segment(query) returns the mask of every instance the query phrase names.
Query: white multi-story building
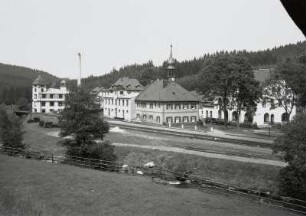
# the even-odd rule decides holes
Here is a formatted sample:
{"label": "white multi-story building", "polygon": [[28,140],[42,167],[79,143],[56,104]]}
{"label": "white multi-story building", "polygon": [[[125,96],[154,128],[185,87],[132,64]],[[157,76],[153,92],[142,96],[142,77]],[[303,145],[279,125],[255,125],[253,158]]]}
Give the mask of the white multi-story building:
{"label": "white multi-story building", "polygon": [[138,95],[143,89],[143,86],[135,79],[131,79],[127,77],[124,77],[117,80],[109,89],[105,90],[101,89],[97,96],[100,98],[100,102],[102,110],[103,116],[110,118],[114,118],[121,119],[128,121],[130,121],[135,118],[135,99]]}
{"label": "white multi-story building", "polygon": [[[256,107],[253,112],[247,112],[243,110],[241,111],[240,116],[236,109],[228,110],[228,121],[231,122],[250,123],[255,124],[259,127],[264,127],[272,125],[276,123],[280,123],[282,124],[292,120],[296,113],[296,106],[289,101],[283,102],[279,104],[278,100],[272,96],[270,96],[270,100],[267,101],[261,100],[257,103]],[[214,100],[210,101],[202,102],[202,107],[200,110],[200,117],[203,119],[224,119],[224,112],[220,108],[218,104],[218,97]],[[285,89],[281,90],[285,85],[285,81],[279,80],[273,85],[277,85],[277,87],[269,85],[264,88],[264,92],[273,89],[280,88],[278,95],[282,93],[288,97],[292,97],[293,92],[289,89]],[[265,99],[268,96],[263,95]]]}
{"label": "white multi-story building", "polygon": [[60,88],[47,88],[47,82],[39,75],[34,81],[32,85],[32,112],[35,113],[58,113],[62,111],[64,109],[65,105],[65,99],[66,95],[70,92],[67,89],[65,80],[60,81]]}

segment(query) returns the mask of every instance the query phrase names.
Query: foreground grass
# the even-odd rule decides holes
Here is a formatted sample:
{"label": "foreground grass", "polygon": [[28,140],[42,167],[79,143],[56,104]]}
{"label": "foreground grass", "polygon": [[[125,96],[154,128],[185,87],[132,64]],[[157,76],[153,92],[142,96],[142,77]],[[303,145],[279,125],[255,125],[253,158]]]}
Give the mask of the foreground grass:
{"label": "foreground grass", "polygon": [[[204,192],[194,189],[179,189],[174,187],[161,185],[154,183],[148,178],[136,176],[122,175],[114,173],[102,172],[65,165],[59,165],[10,157],[4,155],[0,155],[0,191],[9,191],[11,195],[7,197],[7,193],[0,193],[0,215],[6,215],[5,213],[14,209],[15,215],[30,215],[34,212],[41,212],[41,215],[135,215],[230,215],[276,215],[280,216],[284,215],[288,215],[288,212],[266,207],[260,206],[256,203],[251,203],[237,198],[229,197],[223,195]],[[18,203],[26,203],[26,205],[14,205]]]}

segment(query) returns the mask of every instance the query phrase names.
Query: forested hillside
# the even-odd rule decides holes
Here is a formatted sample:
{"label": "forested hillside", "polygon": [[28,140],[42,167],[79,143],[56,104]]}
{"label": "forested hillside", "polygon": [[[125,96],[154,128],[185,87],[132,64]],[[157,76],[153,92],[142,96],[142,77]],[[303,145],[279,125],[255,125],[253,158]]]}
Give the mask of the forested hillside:
{"label": "forested hillside", "polygon": [[[206,59],[222,54],[226,53],[234,55],[240,55],[246,57],[254,69],[259,68],[268,68],[273,67],[277,64],[284,62],[288,58],[295,58],[300,56],[306,52],[306,41],[290,44],[265,50],[253,52],[245,51],[246,50],[238,51],[235,50],[230,52],[224,51],[217,52],[213,54],[205,54],[198,58],[174,63],[177,69],[176,74],[177,81],[186,88],[193,91],[195,88],[194,83],[198,78],[198,74],[201,69],[203,64]],[[165,74],[164,70],[165,66],[165,61],[162,66],[158,67],[154,66],[152,61],[148,61],[148,63],[142,64],[135,64],[123,67],[118,70],[114,70],[102,76],[93,76],[83,79],[82,83],[86,89],[90,90],[97,86],[107,88],[119,78],[126,76],[138,79],[144,86],[151,81],[149,80],[154,80],[158,78],[163,78]]]}
{"label": "forested hillside", "polygon": [[[273,67],[277,64],[284,62],[288,58],[296,58],[306,53],[306,41],[295,44],[292,44],[256,52],[240,51],[235,50],[230,52],[222,51],[212,54],[205,54],[201,57],[190,60],[186,60],[181,62],[176,61],[175,66],[177,70],[176,75],[177,81],[183,86],[189,90],[194,90],[198,77],[199,72],[202,68],[203,63],[208,59],[224,53],[235,55],[240,55],[246,57],[253,68],[265,68]],[[46,72],[18,66],[3,64],[0,63],[0,103],[11,104],[16,104],[20,98],[25,98],[29,101],[31,101],[31,86],[34,79],[40,74],[51,83],[60,81],[57,77],[51,75]],[[164,78],[165,74],[165,61],[162,66],[155,66],[151,60],[146,63],[142,64],[136,64],[125,66],[115,71],[115,69],[108,73],[100,76],[92,76],[82,79],[82,86],[89,91],[96,87],[102,87],[107,88],[118,79],[125,76],[138,79],[144,87],[149,82],[158,78]]]}
{"label": "forested hillside", "polygon": [[43,71],[36,70],[24,67],[17,66],[13,65],[3,64],[0,63],[0,103],[11,104],[16,104],[21,98],[26,99],[29,103],[31,100],[31,89],[32,83],[37,76],[41,74],[44,79],[51,83],[54,82],[58,82],[59,80],[58,78]]}

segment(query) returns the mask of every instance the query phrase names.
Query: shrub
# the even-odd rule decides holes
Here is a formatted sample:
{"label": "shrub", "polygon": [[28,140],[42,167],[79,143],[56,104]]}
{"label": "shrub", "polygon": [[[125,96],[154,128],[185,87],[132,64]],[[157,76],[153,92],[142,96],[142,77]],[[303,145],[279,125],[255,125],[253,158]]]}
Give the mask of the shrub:
{"label": "shrub", "polygon": [[44,121],[39,121],[39,125],[40,127],[44,127]]}
{"label": "shrub", "polygon": [[[7,113],[4,109],[0,109],[0,139],[2,142],[4,147],[8,147],[10,148],[21,149],[19,150],[25,149],[26,145],[22,142],[23,137],[23,133],[21,130],[21,121],[15,114],[11,113]],[[16,151],[17,155],[18,151]]]}

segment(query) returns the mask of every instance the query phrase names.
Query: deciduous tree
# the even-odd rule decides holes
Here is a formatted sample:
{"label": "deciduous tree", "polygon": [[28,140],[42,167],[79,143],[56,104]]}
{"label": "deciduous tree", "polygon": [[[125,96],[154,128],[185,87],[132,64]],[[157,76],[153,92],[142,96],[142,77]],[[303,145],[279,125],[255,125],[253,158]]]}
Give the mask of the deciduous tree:
{"label": "deciduous tree", "polygon": [[274,152],[281,152],[284,154],[284,158],[288,165],[280,171],[280,190],[283,195],[294,197],[306,200],[306,132],[306,114],[302,113],[294,117],[294,120],[289,124],[285,126],[283,135],[275,140],[273,148]]}
{"label": "deciduous tree", "polygon": [[259,98],[260,94],[258,82],[254,80],[254,75],[251,67],[245,59],[241,57],[232,55],[224,54],[208,59],[204,64],[203,68],[200,73],[198,91],[203,93],[205,95],[211,95],[219,98],[218,103],[221,109],[224,113],[224,122],[227,126],[228,114],[228,109],[238,109],[240,113],[240,111],[250,106],[255,106],[255,101]]}

